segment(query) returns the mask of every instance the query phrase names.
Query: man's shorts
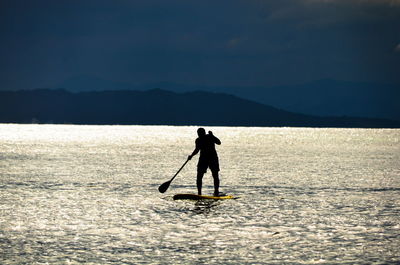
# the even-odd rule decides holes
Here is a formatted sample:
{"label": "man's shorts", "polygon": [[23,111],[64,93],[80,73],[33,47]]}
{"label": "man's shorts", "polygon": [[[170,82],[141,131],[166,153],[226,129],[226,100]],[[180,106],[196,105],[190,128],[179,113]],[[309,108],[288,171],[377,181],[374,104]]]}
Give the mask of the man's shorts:
{"label": "man's shorts", "polygon": [[211,168],[209,169],[213,172],[217,171],[216,172],[220,171],[218,157],[214,157],[216,158],[200,158],[198,163],[197,168],[198,173],[205,173],[207,172],[207,168]]}

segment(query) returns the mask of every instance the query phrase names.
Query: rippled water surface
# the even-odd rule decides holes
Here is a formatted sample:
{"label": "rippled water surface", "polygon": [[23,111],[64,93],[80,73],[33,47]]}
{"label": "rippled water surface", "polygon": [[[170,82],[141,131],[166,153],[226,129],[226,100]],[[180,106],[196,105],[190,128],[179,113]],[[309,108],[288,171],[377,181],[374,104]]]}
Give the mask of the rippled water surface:
{"label": "rippled water surface", "polygon": [[[195,192],[196,158],[187,164],[164,195],[157,191],[158,186],[172,177],[193,150],[197,127],[141,126],[8,125],[0,125],[0,264],[90,263],[97,264],[272,264],[292,263],[361,264],[375,263],[382,264],[400,263],[400,130],[281,128],[236,128],[216,127],[210,128],[223,142],[218,148],[221,167],[221,190],[240,199],[214,202],[172,201],[173,193]],[[204,179],[204,193],[212,193],[212,178],[208,172]]]}

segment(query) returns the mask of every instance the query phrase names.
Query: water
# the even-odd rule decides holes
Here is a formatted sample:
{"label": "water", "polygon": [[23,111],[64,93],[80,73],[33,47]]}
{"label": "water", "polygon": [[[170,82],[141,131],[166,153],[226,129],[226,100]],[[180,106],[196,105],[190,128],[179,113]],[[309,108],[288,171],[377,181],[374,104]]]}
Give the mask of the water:
{"label": "water", "polygon": [[[205,203],[171,200],[174,193],[195,192],[196,156],[182,171],[165,194],[157,193],[158,186],[171,178],[194,148],[197,127],[141,126],[8,125],[0,125],[0,264],[74,264],[78,263],[97,264],[306,264],[314,263],[331,264],[395,264],[400,262],[400,130],[281,128],[234,128],[218,127],[210,128],[223,142],[218,148],[220,158],[222,191],[240,197],[239,199]],[[204,178],[204,193],[213,193],[212,178],[209,171]]]}

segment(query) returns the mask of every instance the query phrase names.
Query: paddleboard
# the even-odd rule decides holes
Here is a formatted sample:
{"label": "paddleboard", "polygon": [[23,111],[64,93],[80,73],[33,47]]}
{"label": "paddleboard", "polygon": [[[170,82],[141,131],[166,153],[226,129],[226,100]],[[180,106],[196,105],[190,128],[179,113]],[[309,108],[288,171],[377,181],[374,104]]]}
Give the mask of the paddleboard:
{"label": "paddleboard", "polygon": [[174,201],[175,200],[214,200],[220,200],[229,199],[233,199],[235,198],[231,195],[215,196],[200,195],[194,194],[177,194],[173,196]]}

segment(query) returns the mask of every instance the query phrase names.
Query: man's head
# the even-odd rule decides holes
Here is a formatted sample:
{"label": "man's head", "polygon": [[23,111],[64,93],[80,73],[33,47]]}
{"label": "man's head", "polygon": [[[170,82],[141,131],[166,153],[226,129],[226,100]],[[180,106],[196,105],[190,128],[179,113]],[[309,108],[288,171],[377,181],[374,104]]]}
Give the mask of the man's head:
{"label": "man's head", "polygon": [[197,133],[199,137],[205,136],[206,134],[206,132],[204,128],[198,128]]}

